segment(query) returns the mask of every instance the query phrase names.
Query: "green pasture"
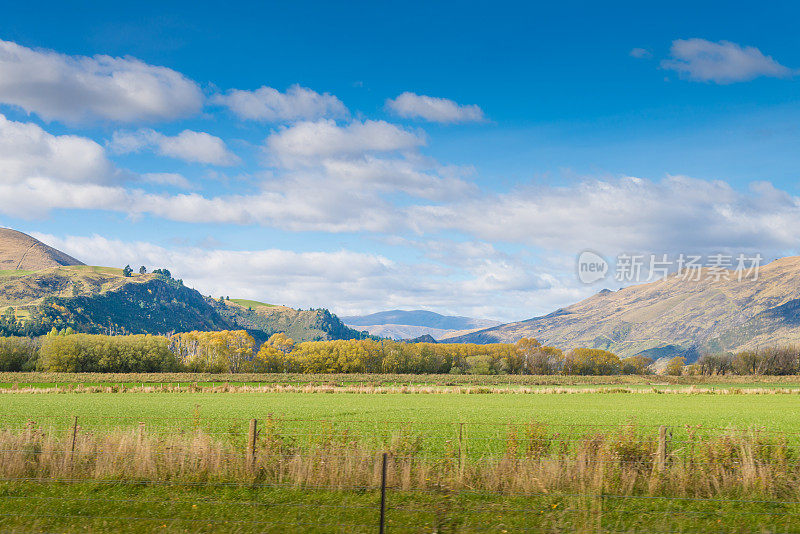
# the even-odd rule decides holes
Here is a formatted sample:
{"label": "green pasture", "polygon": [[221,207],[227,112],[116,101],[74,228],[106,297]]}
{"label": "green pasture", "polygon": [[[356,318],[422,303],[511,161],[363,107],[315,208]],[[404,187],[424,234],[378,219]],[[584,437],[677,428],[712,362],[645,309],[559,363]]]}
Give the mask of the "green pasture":
{"label": "green pasture", "polygon": [[264,303],[259,301],[244,299],[239,299],[235,298],[229,300],[241,306],[254,308],[261,307],[274,307],[277,305]]}
{"label": "green pasture", "polygon": [[[249,486],[227,487],[207,486],[104,484],[41,484],[27,482],[0,484],[0,529],[7,532],[111,532],[115,533],[166,532],[282,533],[377,532],[380,496],[377,488],[323,490]],[[711,500],[657,498],[620,498],[613,495],[587,496],[568,494],[513,495],[435,492],[427,493],[404,492],[388,488],[386,503],[386,532],[498,533],[521,532],[794,532],[800,519],[800,507],[795,503],[768,503],[753,499]]]}
{"label": "green pasture", "polygon": [[786,433],[791,442],[800,444],[800,395],[744,395],[624,393],[516,394],[471,394],[262,393],[22,393],[4,394],[0,406],[0,426],[18,429],[29,421],[56,431],[69,429],[75,415],[82,429],[138,428],[140,422],[153,432],[186,432],[198,429],[236,439],[245,437],[249,419],[256,418],[263,427],[269,418],[272,431],[299,444],[308,444],[320,439],[356,440],[381,449],[399,438],[415,442],[419,452],[442,453],[454,448],[459,435],[472,455],[490,455],[504,452],[509,434],[516,433],[523,439],[528,423],[542,423],[549,434],[569,439],[597,432],[614,432],[622,425],[634,424],[642,435],[654,436],[659,425],[670,426],[675,440],[685,439],[688,426],[700,426],[700,433],[719,434],[730,428],[757,428],[770,432]]}

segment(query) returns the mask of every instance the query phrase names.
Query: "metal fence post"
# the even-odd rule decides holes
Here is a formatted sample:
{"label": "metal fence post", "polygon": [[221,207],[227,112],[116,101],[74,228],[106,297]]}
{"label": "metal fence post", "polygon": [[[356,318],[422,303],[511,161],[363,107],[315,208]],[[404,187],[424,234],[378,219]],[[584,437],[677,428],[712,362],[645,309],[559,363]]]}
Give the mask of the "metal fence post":
{"label": "metal fence post", "polygon": [[388,453],[384,452],[382,456],[381,489],[380,515],[379,524],[379,534],[384,534],[385,530],[385,517],[386,495],[387,464]]}

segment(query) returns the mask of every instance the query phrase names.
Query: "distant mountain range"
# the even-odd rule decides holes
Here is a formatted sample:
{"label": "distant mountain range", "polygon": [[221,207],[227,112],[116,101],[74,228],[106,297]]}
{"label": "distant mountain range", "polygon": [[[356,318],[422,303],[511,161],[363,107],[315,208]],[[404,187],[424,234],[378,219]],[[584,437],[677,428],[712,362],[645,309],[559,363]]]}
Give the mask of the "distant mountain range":
{"label": "distant mountain range", "polygon": [[25,234],[0,227],[0,334],[42,335],[52,328],[72,327],[75,331],[91,333],[144,333],[159,334],[195,330],[247,329],[257,340],[264,341],[273,333],[285,332],[297,341],[364,338],[364,333],[345,326],[340,319],[325,309],[301,310],[244,300],[221,300],[207,297],[164,274],[155,273],[124,275],[121,268],[86,266],[80,261]]}
{"label": "distant mountain range", "polygon": [[533,337],[544,343],[563,348],[592,347],[610,350],[622,356],[644,354],[654,358],[682,355],[691,361],[704,352],[733,351],[776,345],[800,344],[800,257],[786,257],[762,266],[756,280],[748,279],[740,281],[732,271],[727,272],[728,279],[715,280],[709,271],[702,271],[699,281],[692,281],[676,274],[659,281],[624,288],[617,291],[604,290],[584,300],[544,316],[489,328],[450,338],[451,342],[489,343],[494,342],[514,342],[523,337]]}
{"label": "distant mountain range", "polygon": [[464,334],[473,330],[486,328],[500,324],[500,322],[459,316],[448,316],[424,310],[405,311],[401,310],[391,310],[360,316],[342,316],[342,321],[349,326],[366,331],[373,335],[395,339],[413,339],[428,335],[437,340],[446,339],[450,336]]}

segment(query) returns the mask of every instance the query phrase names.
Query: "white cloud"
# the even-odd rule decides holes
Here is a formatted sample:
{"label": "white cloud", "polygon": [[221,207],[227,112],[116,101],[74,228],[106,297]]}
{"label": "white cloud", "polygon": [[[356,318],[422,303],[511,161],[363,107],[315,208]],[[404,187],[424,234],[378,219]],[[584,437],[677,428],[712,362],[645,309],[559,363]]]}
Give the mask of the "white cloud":
{"label": "white cloud", "polygon": [[196,83],[172,69],[147,64],[135,58],[98,55],[91,57],[71,56],[47,50],[35,50],[10,42],[0,40],[0,102],[17,106],[30,113],[35,113],[47,120],[58,120],[72,123],[90,120],[107,120],[121,122],[163,121],[193,115],[199,112],[203,103],[203,95]]}
{"label": "white cloud", "polygon": [[335,96],[328,93],[321,94],[298,85],[293,85],[284,93],[270,87],[263,86],[257,90],[251,91],[233,89],[222,95],[217,95],[213,98],[213,102],[227,107],[236,115],[242,119],[276,122],[302,120],[313,120],[321,118],[343,118],[348,116],[349,112],[343,103]]}
{"label": "white cloud", "polygon": [[[397,210],[373,194],[349,191],[343,188],[327,187],[317,179],[305,182],[298,178],[274,184],[273,189],[248,194],[207,197],[196,193],[170,194],[157,194],[123,187],[92,184],[73,184],[47,178],[30,178],[18,183],[0,184],[0,213],[26,218],[42,217],[55,209],[103,210],[123,213],[135,218],[146,214],[169,220],[192,223],[244,224],[256,224],[294,231],[351,232],[359,231],[386,232],[400,225]],[[144,175],[144,180],[153,182],[165,176]]]}
{"label": "white cloud", "polygon": [[289,167],[300,165],[315,165],[327,158],[357,157],[372,153],[383,153],[414,149],[426,143],[423,133],[415,133],[384,121],[357,121],[344,126],[339,126],[332,120],[321,120],[314,122],[301,122],[288,127],[283,127],[269,136],[266,141],[266,148],[277,163]]}
{"label": "white cloud", "polygon": [[440,169],[433,165],[426,165],[424,161],[415,160],[411,158],[395,159],[375,158],[370,155],[358,160],[338,159],[327,160],[322,163],[324,174],[340,186],[352,190],[368,188],[381,192],[401,192],[420,198],[445,201],[451,201],[478,191],[474,186],[457,177],[441,176]]}
{"label": "white cloud", "polygon": [[32,177],[16,183],[0,183],[0,212],[22,218],[30,219],[45,217],[52,209],[80,209],[91,210],[104,209],[116,211],[127,211],[134,208],[130,194],[123,187],[84,183],[69,183],[42,177]]}
{"label": "white cloud", "polygon": [[419,232],[457,231],[493,242],[521,243],[572,254],[588,247],[610,255],[622,252],[640,252],[677,253],[698,250],[710,252],[731,249],[771,252],[800,246],[800,237],[790,229],[800,224],[800,199],[765,183],[755,183],[748,192],[737,191],[723,181],[708,181],[673,175],[659,182],[630,177],[613,180],[589,180],[570,186],[534,186],[448,205],[410,207],[409,216]]}
{"label": "white cloud", "polygon": [[546,282],[534,272],[534,268],[512,261],[494,264],[484,258],[486,267],[468,271],[454,278],[431,263],[405,263],[392,260],[383,255],[344,250],[303,252],[275,249],[245,251],[191,247],[167,248],[150,242],[127,242],[97,235],[60,237],[33,232],[35,237],[90,264],[121,266],[167,267],[177,277],[206,295],[240,297],[296,307],[328,307],[338,314],[356,314],[391,308],[417,309],[421,307],[454,314],[518,319],[549,310],[556,304],[577,299],[587,288],[569,288],[556,281]]}
{"label": "white cloud", "polygon": [[387,99],[386,107],[400,117],[409,118],[418,118],[433,122],[448,123],[479,122],[485,121],[484,113],[478,105],[461,105],[449,99],[420,95],[410,92],[405,92],[394,99]]}
{"label": "white cloud", "polygon": [[173,186],[182,189],[192,189],[193,187],[187,178],[180,174],[174,173],[146,173],[141,176],[142,180],[146,182],[158,185]]}
{"label": "white cloud", "polygon": [[89,139],[73,135],[52,135],[35,124],[12,121],[0,114],[0,183],[18,183],[30,178],[47,178],[70,183],[107,183],[125,177],[106,157],[103,147]]}
{"label": "white cloud", "polygon": [[671,49],[671,59],[662,61],[663,68],[677,71],[692,80],[725,84],[751,80],[761,76],[782,78],[792,76],[792,70],[782,65],[769,56],[764,55],[759,49],[749,46],[745,47],[728,41],[713,42],[697,38],[681,40],[673,41]]}
{"label": "white cloud", "polygon": [[222,166],[234,165],[240,162],[239,158],[230,151],[222,139],[204,132],[185,130],[174,136],[168,136],[150,129],[141,129],[134,132],[115,132],[109,145],[114,152],[123,154],[153,148],[162,155],[192,162]]}
{"label": "white cloud", "polygon": [[637,48],[632,49],[629,54],[632,57],[640,59],[647,59],[652,57],[652,53],[648,50],[643,48]]}

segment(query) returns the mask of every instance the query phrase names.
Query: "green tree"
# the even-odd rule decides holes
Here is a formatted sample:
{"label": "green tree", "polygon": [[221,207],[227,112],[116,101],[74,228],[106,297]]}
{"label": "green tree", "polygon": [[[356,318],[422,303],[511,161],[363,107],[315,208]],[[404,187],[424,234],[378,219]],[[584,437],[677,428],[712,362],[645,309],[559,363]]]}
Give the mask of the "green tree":
{"label": "green tree", "polygon": [[653,360],[642,355],[638,355],[626,358],[621,360],[622,372],[623,374],[632,375],[645,375],[651,372],[648,369],[653,362]]}
{"label": "green tree", "polygon": [[665,374],[672,376],[679,376],[682,374],[686,359],[683,357],[675,357],[670,359],[665,369]]}
{"label": "green tree", "polygon": [[130,265],[126,265],[123,269],[123,275],[124,277],[128,277],[132,276],[133,270]]}
{"label": "green tree", "polygon": [[608,351],[599,349],[577,348],[569,352],[566,356],[563,371],[564,374],[584,375],[615,375],[621,373],[621,362],[618,356]]}

